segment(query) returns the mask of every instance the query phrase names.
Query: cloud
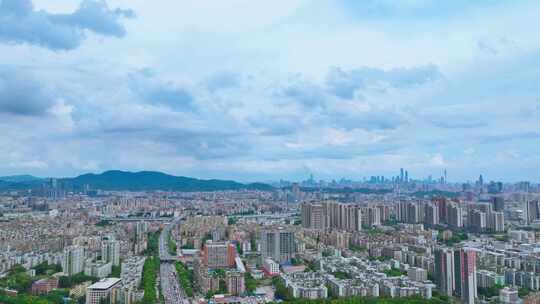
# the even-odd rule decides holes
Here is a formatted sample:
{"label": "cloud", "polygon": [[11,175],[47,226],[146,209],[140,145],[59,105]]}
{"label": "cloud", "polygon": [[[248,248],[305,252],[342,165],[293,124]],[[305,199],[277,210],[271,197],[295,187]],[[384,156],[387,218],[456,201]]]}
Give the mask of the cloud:
{"label": "cloud", "polygon": [[105,36],[122,37],[127,33],[120,21],[123,18],[134,18],[134,12],[130,10],[110,9],[104,0],[84,0],[79,8],[71,14],[54,14],[41,10],[35,10],[31,0],[0,0],[0,42],[16,44],[30,44],[48,48],[52,50],[73,50],[80,46],[85,37],[85,31],[91,32]]}
{"label": "cloud", "polygon": [[315,84],[308,81],[302,80],[296,80],[291,83],[287,85],[279,91],[276,95],[276,97],[284,97],[295,101],[306,107],[325,107],[327,101],[324,90],[319,86]]}
{"label": "cloud", "polygon": [[370,131],[383,130],[392,130],[396,129],[402,125],[407,123],[407,119],[401,114],[393,110],[370,106],[367,110],[358,111],[345,109],[342,111],[336,111],[328,113],[327,119],[326,123],[338,127],[344,128],[347,130],[361,129]]}
{"label": "cloud", "polygon": [[142,147],[153,145],[154,149],[158,148],[157,154],[163,155],[165,154],[188,157],[200,160],[231,158],[245,155],[250,152],[251,146],[247,143],[246,138],[241,138],[240,134],[232,134],[229,132],[221,132],[218,130],[193,130],[179,126],[173,127],[164,126],[157,122],[149,128],[141,128],[136,126],[136,121],[133,121],[134,128],[117,128],[113,127],[102,130],[104,132],[95,134],[99,138],[106,138],[108,142],[113,143],[118,142],[117,145],[126,147],[138,145]]}
{"label": "cloud", "polygon": [[154,71],[150,69],[143,69],[129,74],[128,79],[130,89],[147,102],[154,105],[159,105],[166,106],[172,109],[180,111],[188,111],[193,110],[194,104],[194,99],[191,93],[185,88],[171,81],[164,81],[158,77]]}
{"label": "cloud", "polygon": [[528,132],[519,132],[503,134],[484,136],[481,138],[481,142],[484,143],[497,143],[509,141],[524,141],[522,140],[531,141],[540,139],[540,132],[532,131]]}
{"label": "cloud", "polygon": [[[349,178],[358,180],[370,175],[392,175],[403,166],[417,178],[439,174],[447,165],[454,181],[476,178],[480,172],[503,179],[533,178],[540,167],[538,137],[540,122],[538,77],[540,40],[532,29],[539,27],[538,3],[508,4],[510,8],[469,1],[406,0],[402,1],[380,0],[350,1],[351,9],[344,11],[341,0],[311,3],[301,0],[275,2],[270,13],[257,5],[242,11],[214,1],[177,2],[149,1],[73,1],[9,1],[3,0],[0,15],[0,54],[5,62],[24,69],[0,72],[0,172],[32,171],[45,176],[71,175],[95,169],[165,169],[178,174],[205,177],[242,177],[247,180],[288,178],[304,180],[307,168],[319,178]],[[519,151],[520,160],[495,161],[498,151]],[[27,170],[24,163],[35,160],[46,162],[46,168]],[[119,4],[134,8],[140,17],[127,21],[133,12],[115,9]],[[100,37],[126,37],[112,43],[99,43]],[[85,45],[75,52],[50,52],[41,48],[66,51]],[[164,27],[175,33],[174,38],[163,33]],[[147,65],[154,70],[137,70]]]}
{"label": "cloud", "polygon": [[241,77],[238,73],[227,71],[216,73],[206,79],[205,84],[206,88],[212,92],[223,89],[231,88],[239,86],[241,81]]}
{"label": "cloud", "polygon": [[296,115],[290,114],[270,114],[260,113],[252,117],[248,118],[248,122],[250,126],[260,131],[260,135],[280,136],[293,134],[294,133],[304,126],[304,121],[303,123],[302,117]]}
{"label": "cloud", "polygon": [[440,153],[436,153],[429,158],[428,163],[430,166],[437,167],[447,167],[448,165],[444,158]]}
{"label": "cloud", "polygon": [[441,106],[427,107],[421,111],[417,111],[413,114],[418,114],[417,119],[422,120],[426,120],[434,126],[445,129],[474,129],[489,126],[489,120],[495,118],[496,116],[492,114],[490,118],[482,114],[485,113],[485,108],[491,105],[487,103],[482,104],[478,103],[473,104],[457,104],[446,106]]}
{"label": "cloud", "polygon": [[504,52],[508,52],[517,49],[517,46],[515,42],[505,37],[501,37],[497,39],[481,39],[477,41],[477,45],[478,49],[487,54],[492,55],[499,55]]}
{"label": "cloud", "polygon": [[435,120],[431,121],[433,125],[434,125],[441,128],[452,129],[466,129],[483,127],[488,126],[488,122],[476,121],[456,121],[451,119],[453,118],[447,118],[444,120]]}
{"label": "cloud", "polygon": [[31,160],[27,161],[14,162],[7,164],[11,167],[19,168],[38,169],[44,169],[48,167],[48,165],[46,162],[38,160]]}
{"label": "cloud", "polygon": [[54,106],[54,99],[49,90],[38,80],[32,75],[20,69],[10,67],[0,66],[0,113],[4,113],[13,115],[28,116],[40,116],[45,115],[50,108]]}
{"label": "cloud", "polygon": [[366,67],[346,71],[337,67],[332,68],[327,75],[326,80],[326,85],[330,93],[340,98],[347,99],[353,99],[357,90],[374,88],[380,90],[384,90],[387,88],[393,88],[402,89],[416,87],[439,79],[443,76],[439,71],[438,67],[434,65],[427,65],[410,68],[396,68],[388,70]]}

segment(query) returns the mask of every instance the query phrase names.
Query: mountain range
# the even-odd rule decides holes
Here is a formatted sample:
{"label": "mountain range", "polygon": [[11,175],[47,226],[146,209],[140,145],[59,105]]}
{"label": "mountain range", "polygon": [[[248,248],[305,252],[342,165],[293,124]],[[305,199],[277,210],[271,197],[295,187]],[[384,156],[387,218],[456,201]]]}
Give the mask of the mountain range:
{"label": "mountain range", "polygon": [[[244,189],[253,190],[270,190],[274,188],[269,185],[261,183],[255,183],[245,184],[234,181],[213,179],[208,180],[179,176],[175,176],[159,172],[151,171],[131,172],[115,170],[111,170],[98,174],[88,173],[72,178],[62,178],[58,179],[58,183],[68,190],[78,190],[82,189],[87,185],[92,189],[110,190],[149,191],[157,190],[189,192],[192,191],[205,191],[238,190]],[[0,190],[16,190],[33,189],[39,187],[45,183],[48,179],[42,179],[27,175],[17,176],[0,177]]]}
{"label": "mountain range", "polygon": [[0,177],[0,181],[9,182],[13,182],[17,183],[24,182],[42,181],[44,179],[30,175],[14,175],[12,176],[6,176]]}

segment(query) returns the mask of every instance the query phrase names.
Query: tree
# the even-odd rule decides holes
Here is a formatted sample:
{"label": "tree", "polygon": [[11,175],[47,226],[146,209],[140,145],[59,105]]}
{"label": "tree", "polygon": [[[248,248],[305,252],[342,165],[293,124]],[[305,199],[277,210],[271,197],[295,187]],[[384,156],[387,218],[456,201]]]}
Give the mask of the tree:
{"label": "tree", "polygon": [[43,275],[60,272],[62,271],[61,265],[55,264],[49,265],[47,261],[43,262],[44,263],[39,264],[33,268],[36,272],[36,275]]}
{"label": "tree", "polygon": [[335,275],[333,276],[339,279],[350,279],[350,275],[347,273],[343,271],[338,271],[331,274]]}
{"label": "tree", "polygon": [[219,291],[217,291],[221,294],[223,294],[227,293],[227,288],[225,279],[220,279],[219,282]]}
{"label": "tree", "polygon": [[489,298],[500,295],[499,294],[499,290],[505,287],[501,285],[494,285],[494,286],[486,288],[478,288],[478,294],[483,296],[487,298]]}
{"label": "tree", "polygon": [[275,277],[271,280],[276,290],[275,294],[277,298],[285,301],[289,301],[294,300],[290,291],[285,285],[279,277]]}
{"label": "tree", "polygon": [[243,255],[243,250],[240,243],[238,241],[236,244],[236,248],[239,255]]}
{"label": "tree", "polygon": [[111,273],[111,277],[113,277],[120,278],[121,274],[121,265],[117,265],[119,266],[112,266]]}
{"label": "tree", "polygon": [[172,237],[169,233],[169,235],[167,245],[168,246],[168,250],[171,255],[176,256],[177,252],[177,246],[176,242]]}
{"label": "tree", "polygon": [[142,279],[141,283],[144,290],[144,295],[142,301],[143,304],[148,304],[153,303],[157,300],[156,287],[155,289],[156,284],[156,280],[157,274],[159,267],[159,259],[156,257],[150,257],[145,260],[143,267]]}
{"label": "tree", "polygon": [[192,297],[194,293],[193,276],[193,272],[187,268],[184,264],[180,262],[175,262],[175,266],[177,273],[179,282],[182,288],[188,297]]}
{"label": "tree", "polygon": [[229,217],[228,220],[228,225],[235,225],[237,223],[238,219],[235,217]]}
{"label": "tree", "polygon": [[249,293],[253,293],[256,289],[258,284],[257,283],[257,282],[249,272],[245,272],[244,275],[246,291]]}
{"label": "tree", "polygon": [[8,275],[0,280],[0,285],[8,288],[16,290],[19,292],[24,292],[30,289],[32,283],[32,279],[30,275],[26,273],[26,269],[20,265],[15,265],[8,273]]}
{"label": "tree", "polygon": [[518,292],[519,297],[523,298],[523,297],[527,296],[530,292],[531,290],[527,288],[520,288],[519,287]]}

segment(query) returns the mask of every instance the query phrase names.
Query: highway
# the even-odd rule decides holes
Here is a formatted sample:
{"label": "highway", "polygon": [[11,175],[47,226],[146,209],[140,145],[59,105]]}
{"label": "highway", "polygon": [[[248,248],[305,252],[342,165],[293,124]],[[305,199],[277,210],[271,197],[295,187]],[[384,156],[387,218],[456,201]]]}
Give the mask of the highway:
{"label": "highway", "polygon": [[160,280],[162,292],[165,300],[165,304],[176,304],[181,303],[186,304],[191,303],[185,296],[183,291],[180,286],[177,276],[176,270],[173,262],[176,261],[176,257],[169,254],[168,247],[168,238],[170,231],[174,226],[178,225],[181,221],[180,219],[176,219],[162,230],[159,240],[159,254],[161,263],[160,264]]}

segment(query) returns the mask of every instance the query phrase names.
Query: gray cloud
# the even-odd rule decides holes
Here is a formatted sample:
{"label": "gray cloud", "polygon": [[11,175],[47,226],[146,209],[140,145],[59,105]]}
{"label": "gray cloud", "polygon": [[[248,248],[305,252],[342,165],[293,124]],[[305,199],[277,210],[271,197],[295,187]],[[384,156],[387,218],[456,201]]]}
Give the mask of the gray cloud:
{"label": "gray cloud", "polygon": [[324,90],[319,86],[310,82],[304,81],[298,81],[287,86],[280,90],[276,95],[278,97],[283,97],[291,99],[298,102],[302,105],[306,107],[324,107],[327,101]]}
{"label": "gray cloud", "polygon": [[0,67],[0,113],[5,113],[14,115],[33,116],[45,115],[47,111],[54,103],[53,97],[43,84],[36,79],[30,74],[19,69],[8,67]]}
{"label": "gray cloud", "polygon": [[135,17],[132,10],[110,9],[104,0],[84,0],[79,8],[71,14],[52,14],[42,10],[36,11],[31,0],[0,0],[0,42],[19,44],[27,43],[44,47],[54,50],[71,50],[77,48],[85,37],[85,30],[106,36],[123,37],[126,33],[124,26],[120,23],[120,19]]}
{"label": "gray cloud", "polygon": [[361,156],[370,156],[394,153],[403,147],[397,144],[380,143],[376,145],[357,145],[335,146],[319,147],[316,149],[310,149],[297,153],[293,155],[289,154],[285,154],[281,157],[292,159],[320,158],[327,159],[340,159],[344,160],[351,159]]}
{"label": "gray cloud", "polygon": [[253,127],[261,130],[261,135],[279,136],[284,135],[288,135],[293,133],[297,131],[305,125],[300,116],[288,114],[280,115],[265,115],[261,113],[257,116],[248,119],[248,123]]}
{"label": "gray cloud", "polygon": [[[308,117],[311,122],[321,125],[326,125],[347,130],[361,129],[370,131],[375,130],[392,130],[407,122],[404,116],[394,110],[366,103],[366,109],[362,110],[345,103],[342,99],[351,99],[356,88],[364,87],[364,83],[370,84],[382,80],[395,87],[408,87],[423,83],[426,77],[421,77],[422,71],[397,69],[388,72],[376,69],[354,70],[350,73],[337,68],[330,70],[327,82],[329,88],[324,88],[316,83],[304,80],[296,80],[279,90],[275,96],[293,101],[303,107],[302,117]],[[265,133],[272,134],[288,134],[298,129],[289,116],[282,115],[264,119],[251,125],[259,127],[263,124],[267,126]]]}
{"label": "gray cloud", "polygon": [[[134,145],[152,146],[161,153],[179,156],[190,157],[201,160],[237,157],[249,153],[251,147],[244,133],[224,130],[199,128],[194,128],[189,119],[179,124],[171,125],[166,122],[172,118],[168,115],[156,115],[148,113],[134,117],[127,121],[108,123],[104,121],[97,128],[86,133],[87,137],[127,146]],[[113,118],[116,113],[109,113]],[[141,124],[140,119],[146,120]]]}
{"label": "gray cloud", "polygon": [[370,131],[381,130],[393,130],[408,122],[403,115],[391,110],[383,109],[371,109],[370,111],[362,112],[340,112],[330,113],[327,117],[327,123],[336,127],[343,128],[347,130],[361,129]]}
{"label": "gray cloud", "polygon": [[441,78],[442,76],[436,65],[427,65],[410,68],[396,68],[389,70],[384,70],[376,68],[365,67],[346,71],[336,67],[332,68],[329,72],[326,79],[326,84],[329,92],[338,97],[345,99],[351,99],[355,97],[355,91],[362,89],[367,89],[371,87],[378,87],[409,88],[421,85]]}
{"label": "gray cloud", "polygon": [[157,77],[155,73],[150,69],[143,69],[129,75],[129,88],[137,94],[148,103],[156,105],[163,105],[175,110],[184,111],[194,110],[194,99],[191,93],[186,89],[170,81],[163,81]]}
{"label": "gray cloud", "polygon": [[[539,55],[535,47],[539,42],[534,33],[538,4],[522,5],[511,10],[482,10],[455,23],[438,17],[428,25],[414,17],[409,24],[402,18],[387,19],[349,18],[333,3],[306,5],[293,2],[274,10],[267,10],[259,17],[260,5],[253,10],[230,10],[218,4],[205,4],[205,9],[184,10],[182,4],[163,1],[114,1],[134,8],[142,16],[126,23],[130,13],[93,1],[65,14],[53,14],[52,7],[66,7],[66,1],[40,0],[40,9],[29,1],[1,1],[0,44],[3,61],[24,66],[23,73],[3,72],[0,93],[0,171],[7,173],[27,172],[29,166],[49,165],[29,172],[45,176],[75,174],[96,169],[158,169],[203,177],[240,176],[253,181],[259,177],[304,179],[307,171],[324,178],[346,177],[356,179],[366,175],[392,174],[404,165],[414,177],[440,174],[440,163],[446,163],[454,181],[476,178],[480,172],[490,178],[513,179],[507,172],[521,178],[538,178],[533,174],[540,167],[538,137],[534,132],[540,128],[538,105]],[[122,37],[126,30],[138,33],[112,44],[86,43],[85,37]],[[74,49],[82,43],[85,47],[77,52],[59,52],[44,57],[37,45],[59,50]],[[398,6],[427,1],[408,1],[372,0]],[[521,159],[497,158],[503,151],[515,151]],[[507,45],[496,37],[513,37],[516,46]],[[145,65],[155,66],[157,72],[132,70]],[[327,19],[331,29],[319,25],[321,12]],[[445,39],[449,27],[458,39]],[[444,11],[447,5],[435,0],[429,0]],[[177,35],[163,35],[164,25]],[[364,2],[350,0],[354,5],[367,6]],[[292,80],[283,75],[305,75]],[[426,62],[436,63],[440,67],[425,66]],[[250,15],[254,19],[236,18],[241,15]],[[463,153],[468,149],[475,149],[473,154]],[[405,15],[397,12],[389,14],[398,17]]]}

